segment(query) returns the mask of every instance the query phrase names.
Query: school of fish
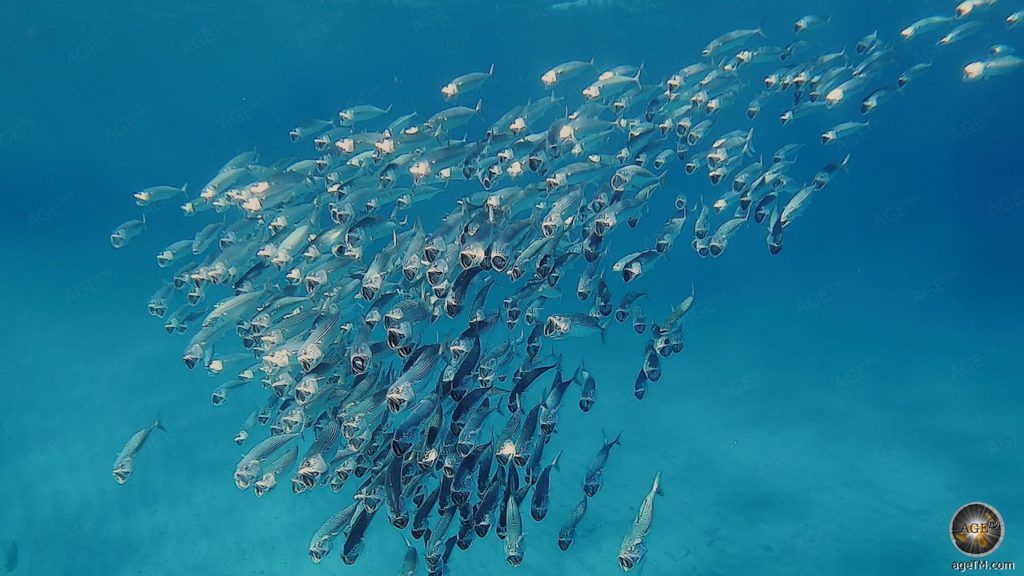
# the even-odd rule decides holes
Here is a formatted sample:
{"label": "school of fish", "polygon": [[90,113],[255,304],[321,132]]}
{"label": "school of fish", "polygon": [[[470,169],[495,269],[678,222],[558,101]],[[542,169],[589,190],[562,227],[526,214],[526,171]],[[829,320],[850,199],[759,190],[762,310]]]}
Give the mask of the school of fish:
{"label": "school of fish", "polygon": [[[346,494],[310,539],[308,554],[317,563],[335,549],[345,565],[357,562],[370,524],[386,522],[420,542],[428,574],[445,574],[456,548],[464,550],[494,530],[509,565],[518,566],[528,558],[524,516],[544,520],[552,494],[580,499],[553,542],[528,544],[569,550],[621,437],[604,439],[582,479],[562,476],[558,454],[545,453],[573,388],[583,414],[597,403],[599,375],[562,361],[558,340],[583,337],[599,349],[613,323],[644,343],[632,392],[640,400],[662,376],[663,362],[683,350],[684,321],[697,295],[688,285],[672,306],[647,300],[641,279],[666,258],[682,235],[701,257],[719,257],[741,229],[756,229],[773,255],[782,251],[784,234],[850,161],[847,153],[802,175],[798,161],[803,142],[788,143],[766,157],[759,152],[754,124],[770,111],[784,127],[810,114],[836,118],[819,145],[829,146],[870,129],[866,117],[933,64],[907,61],[914,42],[935,42],[938,55],[991,23],[996,0],[965,0],[947,14],[921,18],[888,39],[874,32],[838,52],[823,50],[830,18],[807,15],[793,23],[793,37],[774,43],[761,28],[733,30],[709,41],[700,58],[656,83],[642,64],[600,69],[593,59],[563,62],[540,75],[544,94],[485,123],[481,98],[495,74],[494,67],[457,76],[440,89],[445,108],[426,118],[372,105],[348,106],[331,119],[306,121],[289,132],[290,139],[309,157],[263,164],[255,151],[234,156],[194,195],[184,186],[155,186],[133,194],[138,207],[179,200],[185,217],[214,212],[195,234],[157,251],[157,265],[173,273],[149,300],[149,313],[163,320],[167,334],[189,334],[182,362],[222,377],[210,398],[218,406],[242,389],[257,389],[266,400],[243,421],[233,441],[249,448],[236,464],[235,485],[262,497],[280,483],[296,494],[317,489]],[[642,565],[664,471],[658,472],[616,554],[624,572]],[[1020,70],[1023,61],[1001,43],[963,67],[963,81],[973,82]],[[129,480],[138,453],[160,421],[136,431],[117,458],[113,473],[118,484]],[[146,216],[115,228],[110,243],[120,249],[146,229]],[[648,240],[647,249],[623,254],[610,242],[616,233]],[[420,553],[410,542],[400,573],[415,574]],[[433,226],[425,225],[424,206],[451,207]],[[1018,11],[1004,21],[1012,29],[1024,18]]]}

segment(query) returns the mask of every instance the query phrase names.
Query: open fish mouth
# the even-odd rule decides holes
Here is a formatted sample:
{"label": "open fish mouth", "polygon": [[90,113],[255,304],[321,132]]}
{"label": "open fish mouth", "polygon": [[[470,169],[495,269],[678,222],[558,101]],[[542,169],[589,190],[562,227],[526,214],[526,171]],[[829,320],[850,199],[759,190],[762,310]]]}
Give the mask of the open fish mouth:
{"label": "open fish mouth", "polygon": [[398,413],[406,406],[407,402],[405,399],[396,397],[388,397],[386,401],[389,411],[393,413]]}

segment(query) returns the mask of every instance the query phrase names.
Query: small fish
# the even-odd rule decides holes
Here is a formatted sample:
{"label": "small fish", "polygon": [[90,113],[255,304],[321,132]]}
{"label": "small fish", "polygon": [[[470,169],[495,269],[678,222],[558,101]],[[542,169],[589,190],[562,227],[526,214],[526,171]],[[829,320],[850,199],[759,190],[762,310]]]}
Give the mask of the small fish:
{"label": "small fish", "polygon": [[407,549],[403,561],[399,576],[416,576],[417,563],[418,559],[418,553],[415,547],[406,539]]}
{"label": "small fish", "polygon": [[866,122],[854,122],[850,121],[841,123],[826,131],[821,136],[821,140],[822,144],[829,144],[857,133],[866,128],[870,128],[870,123]]}
{"label": "small fish", "polygon": [[153,424],[141,429],[134,433],[118,455],[113,467],[113,474],[116,482],[123,485],[134,471],[134,461],[137,454],[153,431],[157,429],[166,431],[158,418]]}
{"label": "small fish", "polygon": [[310,119],[289,131],[289,137],[291,142],[295,143],[310,135],[321,133],[333,127],[332,122],[326,120],[316,119]]}
{"label": "small fish", "polygon": [[585,366],[581,366],[576,376],[577,381],[582,382],[582,389],[579,401],[579,406],[582,412],[586,413],[591,410],[596,401],[596,380],[592,374],[586,370]]}
{"label": "small fish", "polygon": [[589,499],[585,494],[578,504],[573,510],[569,517],[563,525],[559,532],[558,543],[559,548],[563,551],[567,551],[574,542],[576,534],[576,530],[586,512]]}
{"label": "small fish", "polygon": [[494,64],[491,65],[487,72],[480,72],[470,73],[457,77],[441,88],[441,92],[445,101],[449,101],[463,95],[480,89],[493,77],[494,71]]}
{"label": "small fish", "polygon": [[922,63],[913,65],[899,76],[897,82],[898,88],[902,89],[904,87],[919,73],[932,67],[932,62]]}
{"label": "small fish", "polygon": [[624,539],[620,548],[618,559],[621,568],[627,572],[634,568],[644,560],[647,550],[644,540],[650,530],[653,519],[655,495],[663,495],[660,485],[660,472],[656,475],[651,489],[643,501],[631,526]]}
{"label": "small fish", "polygon": [[123,223],[116,228],[112,233],[110,237],[112,246],[116,249],[122,248],[127,245],[130,240],[140,235],[146,228],[146,217],[144,214],[141,220],[130,220]]}
{"label": "small fish", "polygon": [[874,49],[878,44],[879,40],[877,30],[858,41],[855,47],[856,54],[862,55],[867,53]]}
{"label": "small fish", "polygon": [[956,6],[955,16],[958,20],[966,17],[973,13],[986,11],[997,3],[997,0],[964,0]]}
{"label": "small fish", "polygon": [[591,497],[595,496],[602,486],[604,469],[607,463],[612,447],[621,444],[621,430],[618,435],[610,441],[604,439],[602,447],[592,460],[588,466],[585,476],[583,489],[586,496]]}
{"label": "small fish", "polygon": [[510,493],[506,501],[505,518],[506,534],[504,543],[506,554],[506,560],[513,567],[517,567],[522,564],[524,554],[522,521],[519,509],[519,505],[514,493]]}
{"label": "small fish", "polygon": [[861,113],[866,115],[874,111],[878,106],[892,95],[894,91],[891,88],[883,87],[877,89],[863,99],[861,107]]}
{"label": "small fish", "polygon": [[574,313],[570,314],[557,314],[549,316],[545,322],[543,332],[546,337],[557,339],[562,339],[568,337],[585,337],[600,333],[603,341],[607,326],[602,324],[600,319],[586,314]]}
{"label": "small fish", "polygon": [[978,33],[983,25],[980,21],[970,21],[958,26],[949,32],[937,42],[937,46],[947,46]]}
{"label": "small fish", "polygon": [[558,463],[562,452],[559,452],[552,461],[543,469],[534,486],[534,491],[531,503],[531,515],[534,520],[539,522],[543,520],[547,513],[550,499],[550,474],[552,469],[559,469]]}
{"label": "small fish", "polygon": [[569,61],[558,65],[548,70],[541,76],[541,80],[545,88],[552,88],[560,82],[574,78],[587,71],[594,69],[594,58],[589,61]]}
{"label": "small fish", "polygon": [[794,24],[793,28],[795,33],[802,33],[812,31],[820,28],[831,22],[831,17],[826,18],[822,18],[818,16],[808,15],[797,20]]}
{"label": "small fish", "polygon": [[906,41],[916,37],[921,34],[941,27],[953,21],[953,17],[939,16],[931,16],[919,20],[903,29],[900,33],[901,38]]}
{"label": "small fish", "polygon": [[355,124],[369,121],[385,115],[389,113],[391,109],[390,104],[386,109],[371,105],[359,105],[342,110],[338,113],[339,121],[342,126],[350,126]]}
{"label": "small fish", "polygon": [[179,195],[183,195],[187,196],[187,183],[178,188],[171,186],[159,186],[149,187],[133,194],[137,206],[144,207],[157,202],[161,202],[175,198]]}
{"label": "small fish", "polygon": [[963,70],[963,82],[974,82],[997,76],[1005,75],[1018,70],[1024,68],[1024,60],[1017,56],[1011,54],[1009,55],[993,57],[987,60],[976,61],[966,65]]}

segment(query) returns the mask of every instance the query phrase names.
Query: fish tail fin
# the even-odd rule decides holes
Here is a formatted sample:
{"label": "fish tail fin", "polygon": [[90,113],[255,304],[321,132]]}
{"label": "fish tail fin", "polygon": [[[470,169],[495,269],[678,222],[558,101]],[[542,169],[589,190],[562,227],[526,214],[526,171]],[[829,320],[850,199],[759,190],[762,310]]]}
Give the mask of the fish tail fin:
{"label": "fish tail fin", "polygon": [[559,462],[561,455],[562,457],[563,452],[564,451],[560,450],[553,460],[551,464],[552,468],[556,470],[560,470]]}
{"label": "fish tail fin", "polygon": [[391,109],[392,111],[393,104],[394,103],[390,104],[389,105],[384,111],[386,113],[390,113]]}
{"label": "fish tail fin", "polygon": [[640,79],[642,74],[644,70],[645,64],[646,63],[642,62],[641,63],[633,79],[638,85],[641,85]]}
{"label": "fish tail fin", "polygon": [[765,25],[765,21],[763,18],[756,29],[756,31],[757,35],[763,38],[769,37],[765,34],[764,29]]}
{"label": "fish tail fin", "polygon": [[602,345],[607,344],[607,332],[609,324],[605,322],[605,324],[600,326],[600,338]]}
{"label": "fish tail fin", "polygon": [[186,182],[181,186],[181,190],[187,199],[189,198],[188,193],[188,183]]}
{"label": "fish tail fin", "polygon": [[590,58],[589,63],[591,67],[595,67],[596,66],[595,61],[596,63],[596,55],[593,55],[591,59]]}
{"label": "fish tail fin", "polygon": [[160,415],[158,413],[158,415],[153,424],[153,427],[162,431],[166,432],[167,430],[163,424],[162,424]]}
{"label": "fish tail fin", "polygon": [[661,486],[661,471],[658,471],[654,480],[653,484],[652,489],[656,494],[664,496],[664,492]]}
{"label": "fish tail fin", "polygon": [[848,172],[847,168],[850,157],[850,154],[847,154],[844,158],[840,165],[840,166],[844,171]]}
{"label": "fish tail fin", "polygon": [[482,99],[478,99],[478,100],[474,109],[477,114],[479,114],[482,108]]}
{"label": "fish tail fin", "polygon": [[489,77],[493,78],[494,74],[494,69],[495,65],[492,61],[488,70],[488,77]]}

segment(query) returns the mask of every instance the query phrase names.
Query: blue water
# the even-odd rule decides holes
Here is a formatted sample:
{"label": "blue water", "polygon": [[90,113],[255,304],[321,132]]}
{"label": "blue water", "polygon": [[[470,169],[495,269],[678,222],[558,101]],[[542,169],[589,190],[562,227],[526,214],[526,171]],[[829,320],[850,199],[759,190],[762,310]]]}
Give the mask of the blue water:
{"label": "blue water", "polygon": [[[345,105],[370,103],[427,116],[443,106],[436,90],[454,76],[495,64],[497,75],[483,95],[488,122],[516,103],[544,96],[537,78],[555,63],[594,56],[600,66],[643,62],[655,81],[696,60],[705,42],[727,30],[763,24],[771,42],[787,44],[793,20],[809,12],[832,16],[831,28],[819,35],[824,51],[840,50],[876,28],[887,41],[916,18],[952,10],[955,2],[817,2],[611,1],[564,12],[547,11],[548,2],[398,1],[374,3],[307,1],[237,6],[214,2],[14,2],[5,3],[0,20],[0,156],[6,242],[0,243],[0,297],[5,304],[0,353],[0,543],[18,542],[18,574],[396,574],[405,548],[398,532],[377,520],[357,566],[343,569],[335,553],[314,566],[306,554],[309,536],[342,501],[326,489],[295,497],[282,487],[261,500],[233,488],[231,474],[241,452],[230,440],[258,398],[238,396],[219,408],[209,404],[215,381],[181,366],[182,339],[168,337],[144,307],[163,277],[152,261],[156,250],[197,230],[173,208],[149,212],[150,230],[121,251],[110,249],[110,230],[138,214],[130,193],[155,184],[202,184],[233,154],[255,147],[266,160],[296,153],[286,132],[304,118],[329,117]],[[618,574],[617,549],[656,471],[664,475],[644,574],[940,574],[965,557],[949,542],[949,520],[959,506],[979,499],[998,508],[1007,524],[1008,538],[988,560],[1024,562],[1021,407],[1019,358],[1024,357],[1021,252],[1024,247],[1024,186],[1021,182],[1024,72],[975,84],[960,82],[960,68],[998,42],[1024,48],[1021,34],[998,21],[1024,4],[1005,0],[988,15],[985,31],[942,52],[930,48],[934,36],[901,50],[899,67],[933,59],[936,65],[873,114],[870,133],[847,148],[853,160],[787,232],[784,252],[770,257],[760,233],[742,229],[721,259],[700,260],[683,234],[669,260],[646,279],[648,317],[662,316],[695,285],[698,298],[686,325],[685,352],[666,361],[664,376],[639,403],[631,392],[643,345],[617,325],[604,346],[592,339],[565,344],[568,365],[583,357],[598,381],[599,401],[590,415],[579,414],[572,391],[548,455],[564,449],[546,522],[526,521],[526,562],[513,571],[493,536],[452,557],[451,573]],[[569,553],[554,546],[558,527],[577,501],[583,472],[602,437],[622,429],[623,439]],[[835,156],[815,143],[821,130],[842,119],[813,117],[785,129],[765,120],[764,154],[789,141],[807,141],[806,176]],[[150,438],[127,485],[112,482],[111,463],[129,435],[159,414],[169,431]],[[683,177],[676,166],[666,194],[710,192],[705,176]],[[635,234],[614,247],[622,254],[650,240]]]}

